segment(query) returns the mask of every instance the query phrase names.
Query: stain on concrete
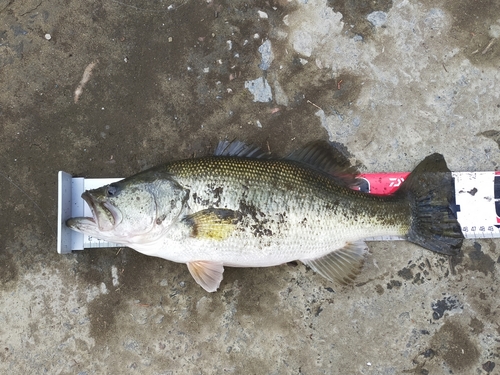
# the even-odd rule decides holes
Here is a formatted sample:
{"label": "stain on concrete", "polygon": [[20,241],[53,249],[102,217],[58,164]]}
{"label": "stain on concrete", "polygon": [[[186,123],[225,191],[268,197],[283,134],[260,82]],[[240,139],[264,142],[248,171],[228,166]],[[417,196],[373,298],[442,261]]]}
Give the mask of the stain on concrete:
{"label": "stain on concrete", "polygon": [[495,142],[496,142],[499,147],[500,147],[500,131],[494,130],[488,130],[477,134],[488,138],[489,138]]}
{"label": "stain on concrete", "polygon": [[12,258],[12,254],[5,248],[0,254],[0,287],[3,292],[15,289],[18,276],[18,268],[16,262]]}
{"label": "stain on concrete", "polygon": [[454,314],[455,313],[463,311],[463,304],[454,296],[447,296],[442,299],[431,303],[431,307],[433,311],[432,317],[435,321],[443,317],[446,312]]}
{"label": "stain on concrete", "polygon": [[326,114],[341,113],[346,111],[354,105],[361,91],[363,78],[346,71],[342,71],[338,72],[334,75],[326,69],[320,69],[312,62],[303,63],[297,55],[285,68],[280,71],[278,76],[284,91],[290,99],[289,108],[296,108],[304,104],[308,104],[303,108],[308,108],[310,116],[316,112],[320,108],[324,110]]}
{"label": "stain on concrete", "polygon": [[[423,261],[422,262],[420,257],[416,262],[410,262],[410,264],[399,271],[397,275],[408,281],[412,279],[412,284],[418,285],[422,285],[426,280],[431,280],[431,276],[432,267],[428,258]],[[443,275],[445,278],[448,274],[448,269],[445,269]],[[442,268],[442,264],[439,264],[440,268]]]}
{"label": "stain on concrete", "polygon": [[467,252],[470,262],[466,265],[467,269],[474,271],[478,271],[482,273],[486,276],[490,273],[495,273],[495,261],[487,254],[482,251],[482,245],[477,242],[474,242],[473,246],[474,247]]}
{"label": "stain on concrete", "polygon": [[426,5],[430,7],[440,6],[451,15],[452,25],[450,32],[452,37],[456,39],[464,47],[463,54],[468,59],[474,64],[481,67],[495,67],[500,56],[500,46],[498,43],[498,36],[493,36],[490,29],[499,27],[498,16],[500,13],[500,4],[494,0],[466,0],[460,1],[446,0],[439,5],[434,2],[427,2]]}
{"label": "stain on concrete", "polygon": [[[189,279],[190,276],[185,265],[173,264],[163,260],[150,257],[145,257],[130,249],[112,250],[106,251],[85,251],[77,255],[76,274],[88,283],[99,287],[105,291],[90,302],[88,306],[91,328],[91,335],[99,344],[110,339],[110,334],[117,331],[116,320],[130,312],[130,303],[139,308],[145,310],[151,307],[158,311],[162,309],[163,300],[168,304],[168,300],[178,295],[187,292],[186,282],[177,280]],[[172,319],[165,313],[161,319],[162,324],[167,324]],[[152,280],[162,280],[153,284]],[[157,315],[156,320],[161,318]]]}
{"label": "stain on concrete", "polygon": [[488,373],[488,374],[492,372],[494,370],[496,363],[492,361],[488,361],[482,364],[482,369]]}
{"label": "stain on concrete", "polygon": [[469,327],[473,330],[475,334],[480,334],[483,332],[484,328],[484,323],[475,317],[472,317],[470,323],[469,322]]}
{"label": "stain on concrete", "polygon": [[420,285],[424,283],[425,282],[425,278],[424,275],[419,272],[417,272],[414,277],[413,281],[412,282],[413,284]]}
{"label": "stain on concrete", "polygon": [[401,288],[402,284],[400,281],[396,280],[392,279],[394,280],[390,280],[390,281],[386,286],[387,289],[389,290],[393,289],[397,289]]}
{"label": "stain on concrete", "polygon": [[113,333],[116,329],[115,322],[116,324],[116,312],[123,308],[120,303],[121,299],[119,294],[112,292],[108,294],[103,294],[97,297],[87,305],[88,315],[91,324],[90,327],[90,334],[99,346],[106,342],[109,342],[112,337],[111,333]]}
{"label": "stain on concrete", "polygon": [[111,286],[111,268],[115,261],[114,256],[118,250],[106,250],[102,251],[83,251],[75,253],[75,258],[76,262],[74,268],[74,273],[86,283],[92,285],[99,285],[103,283]]}
{"label": "stain on concrete", "polygon": [[[398,276],[402,277],[405,280],[410,280],[414,277],[413,273],[411,269],[415,267],[415,264],[413,264],[408,268],[406,267],[399,271],[398,272]],[[411,267],[412,266],[414,267]]]}
{"label": "stain on concrete", "polygon": [[480,290],[477,294],[480,298],[474,298],[472,299],[474,306],[475,311],[479,313],[481,317],[481,321],[494,323],[497,319],[496,317],[497,313],[495,308],[493,304],[494,302],[491,297],[493,292],[491,290],[484,292]]}
{"label": "stain on concrete", "polygon": [[453,371],[460,372],[464,372],[476,366],[480,355],[477,345],[466,335],[465,328],[455,321],[446,321],[443,325],[433,336],[431,340],[432,349],[436,352],[438,357],[442,358]]}
{"label": "stain on concrete", "polygon": [[375,287],[375,289],[377,293],[377,294],[382,295],[384,293],[384,289],[383,289],[382,285],[378,284]]}
{"label": "stain on concrete", "polygon": [[386,13],[393,7],[393,0],[379,0],[363,2],[358,2],[354,0],[328,0],[327,3],[335,12],[339,12],[343,15],[344,29],[351,34],[360,36],[364,38],[371,38],[375,30],[375,26],[368,19],[369,15],[375,12],[382,12]]}

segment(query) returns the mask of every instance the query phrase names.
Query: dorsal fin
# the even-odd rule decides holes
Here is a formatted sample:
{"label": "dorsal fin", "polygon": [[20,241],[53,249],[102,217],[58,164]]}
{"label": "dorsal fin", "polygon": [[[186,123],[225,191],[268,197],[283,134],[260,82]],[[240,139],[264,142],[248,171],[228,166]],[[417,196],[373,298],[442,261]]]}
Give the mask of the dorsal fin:
{"label": "dorsal fin", "polygon": [[237,140],[234,140],[230,142],[226,140],[219,142],[215,150],[214,155],[217,156],[226,156],[254,158],[266,158],[270,155],[258,147],[253,145],[249,145]]}
{"label": "dorsal fin", "polygon": [[286,157],[287,160],[291,160],[306,164],[315,169],[329,174],[334,177],[336,181],[342,185],[349,187],[355,186],[357,184],[356,177],[359,173],[356,167],[352,166],[347,157],[343,155],[340,151],[325,141],[314,141],[295,151],[294,151]]}

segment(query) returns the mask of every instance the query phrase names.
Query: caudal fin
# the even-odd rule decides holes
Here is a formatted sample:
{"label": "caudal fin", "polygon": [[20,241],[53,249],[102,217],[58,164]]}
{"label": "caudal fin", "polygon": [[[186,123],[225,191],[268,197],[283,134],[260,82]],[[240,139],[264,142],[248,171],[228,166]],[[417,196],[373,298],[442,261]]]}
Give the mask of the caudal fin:
{"label": "caudal fin", "polygon": [[405,194],[412,204],[412,217],[410,230],[407,239],[427,249],[446,255],[455,255],[459,253],[464,237],[456,217],[456,212],[454,182],[451,174],[442,155],[435,153],[425,158],[413,171],[402,185],[397,194]]}

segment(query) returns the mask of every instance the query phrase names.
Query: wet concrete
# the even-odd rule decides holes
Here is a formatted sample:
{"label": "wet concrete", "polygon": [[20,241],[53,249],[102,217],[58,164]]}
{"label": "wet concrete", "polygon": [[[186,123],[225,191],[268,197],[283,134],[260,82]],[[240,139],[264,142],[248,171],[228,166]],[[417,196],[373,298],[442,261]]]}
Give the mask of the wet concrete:
{"label": "wet concrete", "polygon": [[[209,295],[193,282],[185,266],[143,256],[128,249],[88,250],[64,256],[56,254],[56,172],[60,170],[87,177],[122,177],[168,160],[208,154],[220,139],[242,139],[282,155],[313,139],[329,139],[344,145],[364,171],[409,171],[430,152],[442,152],[453,171],[496,170],[500,159],[497,133],[500,114],[500,5],[495,0],[375,1],[362,6],[349,0],[269,1],[101,1],[17,2],[0,0],[0,209],[0,369],[5,373],[95,374],[106,373],[179,374],[183,373],[288,374],[475,374],[498,373],[500,332],[498,271],[500,255],[497,241],[467,241],[460,256],[451,260],[405,242],[370,243],[371,255],[355,285],[346,288],[333,285],[300,264],[261,269],[226,269],[220,291]],[[244,85],[252,80],[271,89],[259,96]],[[95,63],[79,97],[74,94],[87,67]]]}

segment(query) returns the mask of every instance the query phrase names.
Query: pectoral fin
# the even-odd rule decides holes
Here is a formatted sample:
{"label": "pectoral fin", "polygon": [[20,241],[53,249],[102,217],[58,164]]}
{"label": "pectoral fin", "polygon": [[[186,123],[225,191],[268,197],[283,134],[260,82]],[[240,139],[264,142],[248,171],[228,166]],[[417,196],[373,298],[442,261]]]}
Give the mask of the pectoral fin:
{"label": "pectoral fin", "polygon": [[302,262],[310,267],[319,274],[328,279],[344,285],[352,282],[360,272],[364,262],[365,257],[368,251],[367,245],[361,241],[356,242],[347,243],[345,247],[334,251],[320,258],[311,260],[301,260]]}
{"label": "pectoral fin", "polygon": [[201,286],[208,292],[215,292],[218,288],[223,278],[222,274],[224,271],[223,264],[221,263],[206,261],[196,261],[187,263],[188,268],[191,274],[197,283]]}
{"label": "pectoral fin", "polygon": [[236,211],[226,209],[210,208],[196,212],[184,218],[184,222],[188,224],[191,228],[191,234],[193,237],[214,239],[217,240],[223,240],[230,236],[235,229],[240,216]]}

